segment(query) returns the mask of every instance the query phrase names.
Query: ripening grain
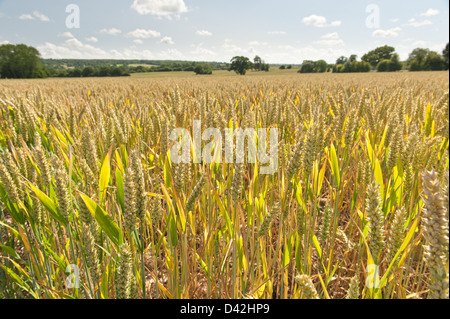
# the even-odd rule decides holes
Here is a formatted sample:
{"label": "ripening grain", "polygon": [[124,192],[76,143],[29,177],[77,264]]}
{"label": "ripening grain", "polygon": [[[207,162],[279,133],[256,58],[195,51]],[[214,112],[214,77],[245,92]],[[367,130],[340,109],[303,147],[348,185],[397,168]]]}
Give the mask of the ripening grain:
{"label": "ripening grain", "polygon": [[[326,299],[389,298],[403,299],[448,298],[448,179],[449,115],[448,72],[391,74],[235,76],[109,79],[1,81],[0,89],[0,298],[315,298]],[[203,129],[218,128],[224,137],[226,129],[249,128],[279,128],[278,169],[274,175],[258,175],[255,163],[226,164],[224,151],[220,163],[172,163],[170,134],[174,128],[185,128],[192,133],[194,120],[201,120]],[[68,285],[75,266],[79,271],[79,288]]]}

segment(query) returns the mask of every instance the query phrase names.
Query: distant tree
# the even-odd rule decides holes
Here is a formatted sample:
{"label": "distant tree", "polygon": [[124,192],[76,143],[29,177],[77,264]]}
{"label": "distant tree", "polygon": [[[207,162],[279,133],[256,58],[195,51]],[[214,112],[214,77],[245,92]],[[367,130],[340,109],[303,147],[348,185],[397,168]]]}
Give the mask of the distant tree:
{"label": "distant tree", "polygon": [[229,69],[230,71],[234,71],[238,74],[241,75],[245,75],[247,70],[252,69],[253,67],[253,63],[251,62],[249,58],[242,56],[236,56],[231,59],[231,64]]}
{"label": "distant tree", "polygon": [[387,59],[383,59],[385,60],[380,61],[377,66],[376,68],[378,72],[389,72],[390,70],[390,63],[391,61]]}
{"label": "distant tree", "polygon": [[430,51],[429,49],[423,48],[416,48],[410,53],[406,62],[407,67],[409,68],[409,67],[414,60],[417,61],[417,62],[421,69],[422,68],[424,67],[424,63],[426,58]]}
{"label": "distant tree", "polygon": [[308,60],[304,60],[302,64],[300,69],[299,69],[298,73],[313,73],[314,71],[314,61]]}
{"label": "distant tree", "polygon": [[446,71],[447,70],[449,69],[449,43],[447,43],[445,48],[444,49],[442,53],[444,61],[444,65]]}
{"label": "distant tree", "polygon": [[82,75],[82,71],[80,69],[76,68],[72,69],[71,68],[68,72],[68,76],[71,77],[81,77]]}
{"label": "distant tree", "polygon": [[400,61],[399,55],[395,53],[396,54],[393,54],[390,60],[389,67],[389,71],[393,72],[398,71],[400,71],[402,68],[402,64]]}
{"label": "distant tree", "polygon": [[256,57],[255,55],[254,62],[254,66],[255,70],[259,70],[260,71],[262,70],[262,66],[263,62],[261,58],[257,55]]}
{"label": "distant tree", "polygon": [[442,56],[434,51],[430,51],[429,49],[421,48],[415,48],[409,55],[407,62],[406,61],[408,70],[413,71],[434,71],[443,70],[447,68],[445,57],[445,48]]}
{"label": "distant tree", "polygon": [[110,75],[110,71],[109,67],[105,66],[104,66],[100,67],[100,68],[98,72],[98,76],[102,77],[106,77]]}
{"label": "distant tree", "polygon": [[371,64],[373,68],[377,67],[379,63],[383,60],[390,60],[395,51],[395,48],[387,45],[384,45],[386,46],[379,47],[369,52],[362,56],[361,60],[367,62]]}
{"label": "distant tree", "polygon": [[338,73],[343,73],[344,69],[344,65],[342,64],[338,64],[334,66],[333,72]]}
{"label": "distant tree", "polygon": [[417,71],[421,71],[422,69],[422,68],[419,62],[417,61],[419,60],[414,59],[410,64],[408,70],[409,68],[409,71],[413,72]]}
{"label": "distant tree", "polygon": [[119,67],[112,67],[110,70],[109,75],[114,77],[121,76],[122,76],[123,72]]}
{"label": "distant tree", "polygon": [[292,65],[288,65],[287,68],[288,69],[292,69]]}
{"label": "distant tree", "polygon": [[285,70],[286,68],[286,66],[284,65],[282,65],[278,68],[281,70]]}
{"label": "distant tree", "polygon": [[435,71],[444,70],[445,68],[445,62],[442,56],[437,53],[438,52],[430,51],[425,59],[424,64],[424,70],[428,70]]}
{"label": "distant tree", "polygon": [[270,68],[269,64],[265,63],[264,62],[261,66],[261,71],[269,72]]}
{"label": "distant tree", "polygon": [[15,45],[10,44],[0,45],[0,78],[32,78],[45,77],[46,75],[40,59],[40,54],[38,50],[33,47],[22,44]]}
{"label": "distant tree", "polygon": [[83,68],[82,72],[82,76],[85,77],[90,77],[95,76],[95,69],[93,68],[94,67],[88,66],[84,68]]}
{"label": "distant tree", "polygon": [[198,75],[211,75],[212,73],[212,67],[208,64],[199,64],[194,67],[194,72]]}
{"label": "distant tree", "polygon": [[349,60],[348,58],[349,62],[357,61],[357,55],[356,54],[352,54],[349,58]]}
{"label": "distant tree", "polygon": [[347,57],[343,56],[342,56],[336,60],[336,65],[343,65],[348,61]]}
{"label": "distant tree", "polygon": [[315,72],[322,73],[326,72],[328,67],[328,63],[326,61],[322,60],[319,60],[315,62],[314,66]]}

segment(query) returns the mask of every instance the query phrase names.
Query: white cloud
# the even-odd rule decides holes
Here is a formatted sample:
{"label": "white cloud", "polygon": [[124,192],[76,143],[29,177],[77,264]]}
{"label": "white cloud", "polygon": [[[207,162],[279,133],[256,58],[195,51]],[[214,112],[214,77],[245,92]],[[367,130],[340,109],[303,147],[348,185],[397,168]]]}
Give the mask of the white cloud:
{"label": "white cloud", "polygon": [[44,22],[47,22],[51,20],[46,16],[45,15],[38,12],[39,11],[34,11],[33,14],[35,17]]}
{"label": "white cloud", "polygon": [[389,20],[392,22],[395,23],[399,21],[399,18],[394,18]]}
{"label": "white cloud", "polygon": [[204,30],[200,30],[196,31],[196,34],[200,36],[212,36],[212,33],[210,31]]}
{"label": "white cloud", "polygon": [[145,15],[149,14],[152,15],[169,17],[172,15],[178,15],[188,11],[187,7],[183,0],[134,0],[134,1],[131,7],[133,9],[141,15]]}
{"label": "white cloud", "polygon": [[21,14],[23,15],[19,16],[19,19],[24,20],[34,20],[34,17],[32,15],[28,14]]}
{"label": "white cloud", "polygon": [[339,39],[339,34],[336,32],[332,32],[334,33],[329,33],[322,36],[321,38],[324,39]]}
{"label": "white cloud", "polygon": [[97,43],[98,42],[98,38],[94,37],[88,37],[90,38],[86,38],[86,41],[93,43]]}
{"label": "white cloud", "polygon": [[70,32],[66,32],[58,34],[58,37],[70,38],[74,38],[73,34]]}
{"label": "white cloud", "polygon": [[195,57],[196,60],[201,60],[205,61],[217,55],[217,53],[211,50],[204,48],[202,43],[198,44],[199,45],[194,46],[194,50],[193,50],[188,53]]}
{"label": "white cloud", "polygon": [[167,37],[163,37],[160,41],[160,43],[162,43],[172,45],[174,44],[174,42],[171,37],[165,36]]}
{"label": "white cloud", "polygon": [[401,28],[398,27],[390,29],[386,30],[384,30],[380,29],[376,30],[372,33],[372,36],[376,38],[393,38],[398,37],[399,34],[397,33],[401,31]]}
{"label": "white cloud", "polygon": [[140,39],[136,39],[132,41],[135,43],[138,44],[143,44],[143,41]]}
{"label": "white cloud", "polygon": [[412,18],[407,21],[410,23],[406,24],[406,26],[419,27],[427,25],[431,25],[432,23],[431,21],[426,19],[427,20],[421,21],[417,21],[413,18]]}
{"label": "white cloud", "polygon": [[342,23],[342,21],[338,20],[336,21],[331,22],[330,26],[334,26],[332,27],[336,26],[340,26]]}
{"label": "white cloud", "polygon": [[271,35],[284,35],[287,33],[284,31],[269,31],[268,34]]}
{"label": "white cloud", "polygon": [[341,39],[340,38],[338,33],[336,32],[332,32],[334,33],[329,33],[322,36],[322,40],[315,41],[314,44],[317,44],[325,46],[334,47],[341,47],[345,45],[344,41]]}
{"label": "white cloud", "polygon": [[249,46],[267,46],[268,44],[268,42],[252,41],[250,43],[249,41]]}
{"label": "white cloud", "polygon": [[418,47],[422,47],[426,46],[428,42],[426,41],[418,40],[420,41],[416,41],[412,43],[413,46]]}
{"label": "white cloud", "polygon": [[44,58],[75,58],[84,59],[107,58],[113,58],[105,51],[87,44],[84,44],[80,41],[75,38],[67,39],[62,45],[56,45],[52,43],[46,42],[44,45],[36,47]]}
{"label": "white cloud", "polygon": [[153,30],[137,29],[133,31],[132,31],[127,34],[127,37],[131,37],[139,39],[143,39],[160,37],[161,36],[160,32],[158,32]]}
{"label": "white cloud", "polygon": [[318,16],[314,14],[313,15],[306,17],[302,19],[302,22],[307,25],[312,25],[316,27],[322,27],[326,26],[326,22],[327,22],[326,18],[322,16]]}
{"label": "white cloud", "polygon": [[6,40],[2,41],[0,41],[0,45],[6,44],[10,44],[10,42]]}
{"label": "white cloud", "polygon": [[434,16],[439,14],[439,11],[435,9],[430,8],[425,12],[420,15],[422,16],[429,17]]}
{"label": "white cloud", "polygon": [[106,29],[106,28],[99,31],[100,33],[104,34],[113,35],[117,35],[123,32],[119,29],[112,27],[114,28],[108,29]]}
{"label": "white cloud", "polygon": [[334,21],[329,24],[327,24],[327,19],[324,17],[313,14],[309,16],[302,19],[302,21],[304,24],[313,26],[318,27],[325,27],[329,26],[334,27],[340,26],[342,23],[340,20]]}

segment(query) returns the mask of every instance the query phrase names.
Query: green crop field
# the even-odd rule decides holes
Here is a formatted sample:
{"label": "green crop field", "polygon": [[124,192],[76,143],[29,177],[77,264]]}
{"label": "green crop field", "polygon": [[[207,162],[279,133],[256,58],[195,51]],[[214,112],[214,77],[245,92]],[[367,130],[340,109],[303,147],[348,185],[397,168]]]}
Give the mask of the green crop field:
{"label": "green crop field", "polygon": [[[282,299],[409,299],[448,298],[448,258],[449,72],[414,72],[351,74],[297,74],[298,69],[282,70],[276,68],[268,72],[248,72],[246,77],[227,71],[215,71],[211,77],[185,72],[135,74],[128,78],[5,80],[0,81],[0,298],[72,299],[115,298],[214,299],[219,298]],[[250,134],[246,144],[253,140],[274,151],[278,164],[273,174],[260,174],[263,162],[228,163],[217,139],[204,139],[197,145],[190,139],[187,151],[193,154],[200,148],[217,153],[214,162],[175,163],[173,129],[182,128],[193,134],[195,121],[201,121],[202,132],[213,127],[224,136],[231,130],[260,128],[278,140],[277,144]],[[221,145],[246,155],[247,149],[240,149],[231,140]]]}

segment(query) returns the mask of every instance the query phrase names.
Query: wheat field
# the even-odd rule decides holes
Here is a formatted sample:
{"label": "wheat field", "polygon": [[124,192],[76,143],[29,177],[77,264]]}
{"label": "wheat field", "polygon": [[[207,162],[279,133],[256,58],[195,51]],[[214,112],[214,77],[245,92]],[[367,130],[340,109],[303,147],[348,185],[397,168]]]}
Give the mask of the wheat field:
{"label": "wheat field", "polygon": [[[0,298],[75,299],[181,299],[407,299],[448,298],[448,251],[449,87],[448,72],[402,72],[394,74],[256,75],[244,77],[234,76],[103,79],[4,80],[0,85]],[[194,120],[202,120],[202,129],[278,128],[278,168],[273,175],[258,174],[259,163],[172,163],[170,132],[175,128],[185,128],[192,133]]]}

